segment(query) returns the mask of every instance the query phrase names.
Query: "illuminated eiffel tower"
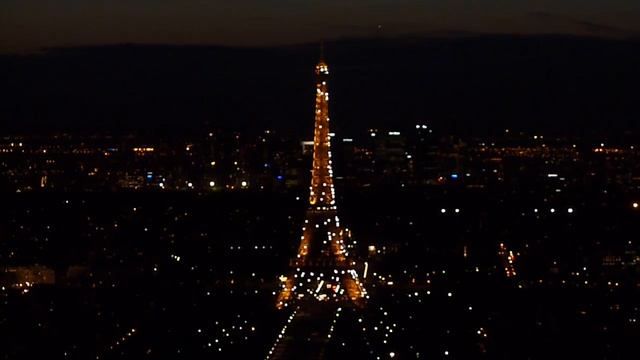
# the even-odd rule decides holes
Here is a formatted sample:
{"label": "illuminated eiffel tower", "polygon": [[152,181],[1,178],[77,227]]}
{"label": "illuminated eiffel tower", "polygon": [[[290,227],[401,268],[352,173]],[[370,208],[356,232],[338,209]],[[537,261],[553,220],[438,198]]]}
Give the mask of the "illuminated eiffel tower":
{"label": "illuminated eiffel tower", "polygon": [[368,297],[355,269],[356,262],[350,259],[344,240],[350,238],[350,232],[341,225],[337,214],[331,157],[328,79],[329,69],[322,56],[315,69],[317,77],[315,111],[314,146],[309,205],[302,230],[301,240],[296,257],[291,260],[291,267],[295,270],[291,277],[281,276],[281,288],[277,302],[278,309],[287,306],[292,301],[305,301],[309,300],[326,301],[349,301],[359,305]]}

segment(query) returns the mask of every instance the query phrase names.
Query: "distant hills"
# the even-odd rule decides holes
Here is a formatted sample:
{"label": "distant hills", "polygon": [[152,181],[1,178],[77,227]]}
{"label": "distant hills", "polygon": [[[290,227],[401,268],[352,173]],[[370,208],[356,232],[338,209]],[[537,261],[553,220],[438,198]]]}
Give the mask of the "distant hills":
{"label": "distant hills", "polygon": [[[506,36],[502,35],[435,38],[351,39],[329,42],[326,46],[326,55],[331,69],[332,117],[336,130],[348,133],[371,127],[408,127],[418,123],[428,123],[447,132],[486,134],[511,129],[577,133],[606,131],[621,132],[640,129],[640,41],[557,36]],[[50,49],[36,55],[0,55],[0,77],[4,93],[0,98],[0,132],[90,131],[94,130],[164,132],[194,132],[210,126],[243,130],[270,128],[305,134],[312,129],[314,90],[313,68],[318,57],[318,44],[265,48],[235,48],[211,46],[163,46],[129,45]]]}

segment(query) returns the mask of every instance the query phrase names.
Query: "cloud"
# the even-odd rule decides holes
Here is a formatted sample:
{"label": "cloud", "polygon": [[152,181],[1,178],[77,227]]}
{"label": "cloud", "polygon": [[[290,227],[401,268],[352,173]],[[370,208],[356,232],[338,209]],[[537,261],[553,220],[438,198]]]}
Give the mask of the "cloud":
{"label": "cloud", "polygon": [[578,19],[567,15],[543,11],[528,12],[526,15],[531,18],[549,23],[551,22],[569,25],[577,28],[581,32],[596,35],[623,37],[635,37],[640,35],[639,31],[624,28],[606,24],[591,21],[583,19]]}

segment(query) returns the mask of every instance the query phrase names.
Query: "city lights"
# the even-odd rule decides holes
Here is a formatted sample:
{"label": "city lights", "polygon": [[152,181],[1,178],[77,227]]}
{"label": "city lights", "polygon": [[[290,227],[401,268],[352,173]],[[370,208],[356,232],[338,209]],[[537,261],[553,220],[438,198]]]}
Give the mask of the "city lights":
{"label": "city lights", "polygon": [[[640,242],[637,235],[640,212],[640,151],[634,114],[620,111],[638,80],[618,68],[635,64],[634,39],[593,40],[527,36],[514,40],[508,35],[485,38],[397,41],[392,34],[402,29],[384,25],[387,32],[368,40],[337,40],[331,71],[323,55],[315,67],[304,65],[311,48],[304,44],[257,49],[211,46],[182,47],[127,45],[93,49],[45,49],[38,53],[4,57],[9,94],[1,111],[20,115],[2,117],[12,127],[35,118],[41,125],[50,121],[56,128],[23,133],[7,131],[0,136],[0,331],[10,335],[1,350],[5,358],[115,359],[119,358],[232,359],[404,359],[445,358],[473,359],[568,358],[635,358],[635,340],[640,331]],[[112,118],[127,127],[80,131],[65,128],[75,115],[101,123]],[[540,92],[539,82],[561,79],[562,85]],[[41,86],[35,94],[15,102],[34,83]],[[622,133],[612,125],[619,116],[629,125]],[[605,93],[603,105],[595,102],[594,89]],[[571,120],[571,127],[552,129],[549,125]],[[601,132],[585,127],[602,120]],[[613,58],[617,65],[613,70],[604,65]],[[622,78],[629,88],[613,87]],[[87,98],[100,95],[99,107]],[[553,47],[554,57],[541,51]],[[47,114],[71,106],[74,110]]]}

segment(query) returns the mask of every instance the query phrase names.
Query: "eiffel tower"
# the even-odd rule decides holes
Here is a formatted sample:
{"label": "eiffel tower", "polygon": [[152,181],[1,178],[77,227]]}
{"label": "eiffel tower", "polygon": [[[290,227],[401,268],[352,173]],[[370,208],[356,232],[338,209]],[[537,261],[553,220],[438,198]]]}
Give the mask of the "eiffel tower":
{"label": "eiffel tower", "polygon": [[351,260],[344,241],[350,238],[350,232],[340,224],[336,205],[332,171],[328,81],[329,69],[321,54],[320,60],[315,69],[317,80],[316,86],[315,109],[314,145],[309,204],[297,253],[290,263],[294,273],[290,277],[281,276],[281,288],[277,301],[277,308],[286,307],[292,301],[328,301],[342,302],[347,301],[360,305],[368,297],[358,277],[355,261]]}

